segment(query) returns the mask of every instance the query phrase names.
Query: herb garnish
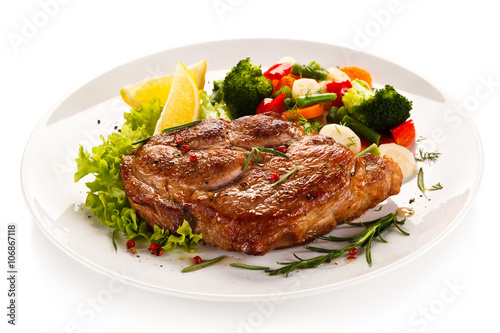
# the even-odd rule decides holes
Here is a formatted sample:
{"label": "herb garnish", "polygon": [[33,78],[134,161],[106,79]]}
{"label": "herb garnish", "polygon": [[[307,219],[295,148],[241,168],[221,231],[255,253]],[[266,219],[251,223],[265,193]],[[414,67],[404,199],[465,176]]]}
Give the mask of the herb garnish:
{"label": "herb garnish", "polygon": [[190,272],[198,270],[212,265],[226,258],[227,256],[225,255],[221,255],[223,256],[220,256],[210,260],[203,261],[200,263],[191,265],[182,269],[182,273]]}
{"label": "herb garnish", "polygon": [[418,172],[417,179],[417,184],[419,188],[422,193],[425,193],[425,191],[434,191],[443,189],[443,187],[439,182],[431,187],[429,189],[425,187],[424,182],[424,175],[423,168],[420,168]]}
{"label": "herb garnish", "polygon": [[443,189],[443,187],[438,181],[438,183],[434,185],[429,189],[427,190],[431,191],[434,191]]}
{"label": "herb garnish", "polygon": [[[161,133],[165,133],[183,129],[193,126],[201,122],[203,120],[197,120],[184,124],[168,128],[162,130]],[[152,136],[145,138],[132,143],[132,145],[140,144],[145,143],[150,140]]]}
{"label": "herb garnish", "polygon": [[304,117],[304,116],[297,113],[298,109],[298,105],[288,110],[289,111],[289,115],[287,118],[287,120],[303,127],[303,133],[306,134],[310,134],[314,131],[319,132],[324,125],[321,121],[317,120],[312,120],[310,121]]}
{"label": "herb garnish", "polygon": [[117,250],[117,246],[115,238],[118,231],[118,229],[115,229],[112,233],[112,240],[113,246],[115,250],[116,252]]}
{"label": "herb garnish", "polygon": [[250,265],[246,264],[236,263],[230,263],[229,266],[234,267],[246,269],[253,270],[268,270],[269,268],[270,267],[262,266]]}
{"label": "herb garnish", "polygon": [[286,179],[291,175],[297,171],[298,171],[298,167],[294,167],[292,170],[283,176],[278,180],[271,185],[274,186],[281,183],[282,182]]}
{"label": "herb garnish", "polygon": [[305,259],[303,259],[293,254],[297,261],[289,262],[278,262],[279,265],[283,265],[283,267],[276,269],[270,269],[263,266],[258,266],[238,264],[230,264],[230,266],[254,270],[263,270],[273,276],[283,274],[287,277],[293,270],[316,268],[324,263],[328,263],[352,249],[356,247],[366,247],[365,253],[367,262],[370,264],[372,263],[371,251],[372,242],[374,238],[378,237],[382,242],[387,243],[381,236],[382,232],[392,225],[402,234],[407,236],[410,234],[399,227],[407,220],[405,219],[398,221],[396,213],[391,213],[381,218],[367,222],[352,223],[344,221],[348,225],[356,227],[364,227],[365,230],[353,236],[347,237],[323,236],[316,236],[316,238],[323,240],[337,242],[349,241],[351,244],[340,249],[328,249],[306,245],[304,248],[315,252],[327,254]]}
{"label": "herb garnish", "polygon": [[270,153],[284,158],[289,159],[289,156],[283,153],[276,150],[263,147],[259,148],[252,148],[252,149],[245,162],[241,169],[242,170],[243,170],[247,167],[251,160],[254,154],[256,154],[256,159],[255,164],[257,164],[259,159],[259,153],[262,152]]}
{"label": "herb garnish", "polygon": [[419,149],[419,156],[415,158],[415,160],[421,162],[426,160],[431,161],[435,161],[441,154],[442,153],[436,152],[424,152],[424,150],[423,149]]}

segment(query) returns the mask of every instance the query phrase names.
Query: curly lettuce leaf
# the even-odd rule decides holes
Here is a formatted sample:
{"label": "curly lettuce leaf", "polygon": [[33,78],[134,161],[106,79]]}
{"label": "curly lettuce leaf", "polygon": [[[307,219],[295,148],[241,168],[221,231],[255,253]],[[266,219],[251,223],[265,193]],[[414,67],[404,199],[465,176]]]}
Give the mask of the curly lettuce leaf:
{"label": "curly lettuce leaf", "polygon": [[127,239],[144,238],[150,242],[156,242],[166,250],[172,251],[178,247],[184,248],[187,252],[194,252],[194,246],[202,241],[202,234],[193,234],[188,222],[184,221],[183,225],[173,235],[167,230],[155,226],[154,230],[150,230],[145,221],[141,221],[127,199],[124,187],[120,177],[121,154],[130,154],[136,147],[132,143],[153,135],[155,127],[163,107],[156,99],[138,109],[133,109],[124,114],[125,121],[119,133],[114,132],[106,138],[101,136],[102,144],[94,147],[90,154],[80,145],[78,157],[76,158],[77,170],[74,176],[75,183],[88,175],[94,175],[93,180],[85,183],[88,189],[85,205],[89,207],[92,212],[104,225],[124,233]]}
{"label": "curly lettuce leaf", "polygon": [[210,101],[210,97],[204,90],[200,90],[200,119],[206,119],[213,118],[217,119],[220,118],[227,120],[234,120],[227,106],[224,102],[212,104]]}

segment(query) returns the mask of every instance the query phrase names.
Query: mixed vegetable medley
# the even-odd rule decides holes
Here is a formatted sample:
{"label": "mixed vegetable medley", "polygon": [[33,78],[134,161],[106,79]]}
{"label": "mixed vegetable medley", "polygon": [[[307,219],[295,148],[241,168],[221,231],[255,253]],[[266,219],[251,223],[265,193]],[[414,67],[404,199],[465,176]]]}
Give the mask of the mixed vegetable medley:
{"label": "mixed vegetable medley", "polygon": [[378,90],[372,87],[372,79],[369,71],[356,67],[333,68],[325,69],[315,61],[303,65],[289,57],[285,57],[262,73],[260,65],[253,65],[249,58],[239,61],[227,74],[223,79],[215,81],[211,96],[202,93],[201,118],[221,117],[225,119],[233,119],[247,115],[269,112],[276,112],[303,126],[306,134],[314,130],[323,134],[331,136],[357,153],[371,145],[369,152],[381,154],[377,147],[382,144],[394,143],[399,146],[409,147],[415,138],[415,128],[410,116],[413,103],[388,84]]}

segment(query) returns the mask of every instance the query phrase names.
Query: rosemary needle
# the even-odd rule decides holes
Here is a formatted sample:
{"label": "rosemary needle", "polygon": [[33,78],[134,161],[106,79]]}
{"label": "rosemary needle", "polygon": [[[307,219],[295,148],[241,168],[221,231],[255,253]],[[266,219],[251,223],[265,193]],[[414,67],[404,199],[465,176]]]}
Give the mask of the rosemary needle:
{"label": "rosemary needle", "polygon": [[115,251],[117,251],[117,247],[116,240],[115,241],[116,234],[118,230],[119,229],[115,229],[112,234],[112,241]]}
{"label": "rosemary needle", "polygon": [[201,122],[203,120],[197,120],[184,124],[168,128],[162,130],[161,133],[165,133],[174,131],[187,128],[195,125]]}
{"label": "rosemary needle", "polygon": [[203,261],[200,263],[192,265],[189,266],[184,268],[181,272],[183,273],[195,271],[212,265],[222,260],[228,256],[224,255],[221,255],[223,256],[220,256],[210,260]]}
{"label": "rosemary needle", "polygon": [[292,170],[283,176],[278,180],[271,185],[274,186],[281,183],[282,182],[290,176],[297,171],[298,171],[298,167],[294,167]]}
{"label": "rosemary needle", "polygon": [[419,162],[427,160],[429,161],[433,161],[437,160],[441,153],[437,152],[438,151],[432,152],[424,152],[424,150],[423,149],[419,149],[419,156],[414,159]]}
{"label": "rosemary needle", "polygon": [[443,189],[443,187],[439,182],[431,187],[429,189],[425,187],[424,182],[424,173],[422,168],[420,168],[418,172],[417,179],[417,184],[422,193],[425,193],[425,191],[435,191]]}
{"label": "rosemary needle", "polygon": [[264,271],[272,275],[280,275],[284,274],[287,277],[293,270],[316,268],[324,263],[328,263],[337,258],[354,247],[366,247],[365,252],[367,263],[372,264],[371,250],[372,242],[377,237],[386,242],[381,236],[381,233],[392,225],[404,235],[408,236],[410,234],[399,227],[406,220],[398,221],[396,213],[391,213],[379,219],[367,222],[357,223],[349,223],[349,225],[366,228],[361,232],[351,237],[315,236],[319,239],[330,241],[348,241],[352,244],[340,249],[329,249],[310,246],[306,245],[304,248],[315,252],[327,254],[305,259],[303,259],[295,255],[296,261],[286,262],[277,262],[284,267],[276,269],[268,269]]}
{"label": "rosemary needle", "polygon": [[[183,129],[193,126],[201,122],[203,120],[197,120],[184,124],[172,127],[167,128],[162,130],[161,133],[165,133]],[[132,145],[135,145],[145,143],[150,140],[152,136],[133,142]]]}
{"label": "rosemary needle", "polygon": [[236,263],[232,263],[227,265],[234,267],[246,269],[253,270],[268,270],[269,268],[270,267],[263,266],[259,266],[246,264]]}
{"label": "rosemary needle", "polygon": [[289,156],[283,153],[276,150],[263,147],[259,147],[261,148],[253,148],[245,161],[241,169],[241,170],[245,170],[248,165],[250,162],[254,154],[256,154],[256,162],[255,162],[257,165],[259,158],[259,153],[262,152],[270,153],[283,158],[289,159]]}
{"label": "rosemary needle", "polygon": [[423,194],[426,190],[424,183],[424,173],[422,168],[419,168],[418,174],[417,177],[417,183],[418,187]]}

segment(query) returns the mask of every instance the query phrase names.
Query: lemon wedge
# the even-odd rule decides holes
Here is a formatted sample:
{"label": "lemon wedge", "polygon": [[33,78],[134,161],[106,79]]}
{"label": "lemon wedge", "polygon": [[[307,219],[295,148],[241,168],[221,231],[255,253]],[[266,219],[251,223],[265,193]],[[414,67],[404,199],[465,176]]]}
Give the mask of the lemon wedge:
{"label": "lemon wedge", "polygon": [[207,68],[207,64],[205,60],[202,60],[188,67],[187,68],[191,74],[192,74],[198,88],[200,90],[204,89],[205,81],[205,76]]}
{"label": "lemon wedge", "polygon": [[[173,73],[163,77],[147,78],[136,83],[127,85],[120,90],[120,94],[124,102],[130,106],[137,109],[154,98],[160,99],[160,104],[165,104],[168,98],[172,85],[174,77],[174,73]],[[193,76],[198,89],[203,89],[205,82],[205,76],[207,65],[205,60],[202,60],[188,67],[188,69]]]}
{"label": "lemon wedge", "polygon": [[169,95],[159,119],[156,125],[155,131],[155,135],[159,134],[164,129],[171,127],[177,126],[191,122],[199,118],[199,106],[200,102],[199,89],[196,81],[197,81],[199,77],[194,76],[180,61],[175,71]]}

